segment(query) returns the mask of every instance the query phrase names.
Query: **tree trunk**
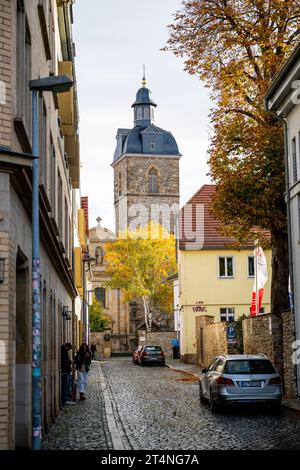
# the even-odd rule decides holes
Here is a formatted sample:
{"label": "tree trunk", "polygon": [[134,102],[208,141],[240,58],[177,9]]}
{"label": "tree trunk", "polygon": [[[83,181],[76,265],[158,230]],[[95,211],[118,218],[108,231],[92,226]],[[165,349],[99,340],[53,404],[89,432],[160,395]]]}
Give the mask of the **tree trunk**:
{"label": "tree trunk", "polygon": [[147,330],[148,332],[149,330],[149,325],[148,321],[149,315],[149,307],[148,300],[144,297],[143,296],[144,312],[145,318],[145,322]]}
{"label": "tree trunk", "polygon": [[271,313],[278,315],[282,312],[281,311],[289,308],[288,284],[289,278],[289,268],[288,245],[288,237],[286,232],[282,231],[272,230],[272,272],[271,295]]}

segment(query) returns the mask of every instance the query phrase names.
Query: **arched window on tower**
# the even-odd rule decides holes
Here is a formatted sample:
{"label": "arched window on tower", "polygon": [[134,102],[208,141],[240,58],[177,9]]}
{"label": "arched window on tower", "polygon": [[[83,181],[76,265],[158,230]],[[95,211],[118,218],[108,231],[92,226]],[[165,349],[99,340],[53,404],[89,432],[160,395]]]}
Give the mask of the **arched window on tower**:
{"label": "arched window on tower", "polygon": [[139,120],[143,118],[143,111],[141,107],[138,107],[137,110],[137,119]]}
{"label": "arched window on tower", "polygon": [[102,303],[103,308],[106,308],[106,292],[105,288],[101,287],[97,287],[96,289],[95,287],[95,296],[97,300],[97,301]]}
{"label": "arched window on tower", "polygon": [[158,192],[158,173],[156,169],[155,168],[151,168],[149,171],[148,176],[148,191],[153,193]]}
{"label": "arched window on tower", "polygon": [[144,118],[146,119],[150,119],[150,113],[149,108],[144,108]]}

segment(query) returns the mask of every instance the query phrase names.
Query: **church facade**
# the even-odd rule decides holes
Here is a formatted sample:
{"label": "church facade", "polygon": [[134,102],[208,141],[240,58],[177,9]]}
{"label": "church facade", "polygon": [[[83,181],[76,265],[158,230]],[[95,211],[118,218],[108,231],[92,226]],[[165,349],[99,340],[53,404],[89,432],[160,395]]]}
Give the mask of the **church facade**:
{"label": "church facade", "polygon": [[[91,278],[92,290],[90,293],[104,306],[104,314],[110,318],[111,322],[109,334],[110,337],[109,342],[105,342],[102,334],[96,342],[97,349],[100,356],[103,356],[104,348],[108,348],[113,356],[131,352],[135,347],[135,336],[134,329],[130,322],[130,311],[128,303],[124,299],[123,292],[119,289],[111,289],[108,284],[110,278],[107,273],[106,250],[107,243],[113,242],[116,238],[114,233],[108,229],[101,226],[101,219],[97,218],[98,225],[89,230],[89,252],[94,261],[91,262]],[[93,298],[89,295],[89,304]]]}
{"label": "church facade", "polygon": [[[134,114],[134,124],[132,129],[119,128],[116,135],[117,142],[112,165],[114,172],[114,197],[116,232],[116,237],[121,236],[126,229],[134,230],[140,226],[144,226],[152,220],[160,224],[170,233],[176,233],[176,228],[180,199],[179,166],[181,155],[176,141],[172,133],[157,126],[155,122],[155,110],[157,106],[152,97],[151,92],[146,86],[146,81],[143,77],[142,87],[138,90],[135,101],[132,106]],[[152,314],[152,330],[169,331],[174,330],[174,320],[167,313],[155,310]],[[131,320],[131,325],[136,325],[134,330],[145,330],[143,303],[137,299],[136,313],[131,311],[131,319],[136,319],[134,324]]]}

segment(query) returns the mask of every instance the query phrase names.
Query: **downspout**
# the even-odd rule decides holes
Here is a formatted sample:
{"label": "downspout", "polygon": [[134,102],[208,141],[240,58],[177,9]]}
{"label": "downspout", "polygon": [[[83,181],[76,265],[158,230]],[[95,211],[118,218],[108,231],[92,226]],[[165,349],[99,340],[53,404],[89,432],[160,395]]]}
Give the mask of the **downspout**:
{"label": "downspout", "polygon": [[[284,129],[284,135],[285,157],[285,173],[286,195],[287,212],[288,234],[288,250],[289,264],[291,292],[292,301],[291,304],[291,309],[294,326],[294,330],[297,337],[295,316],[294,305],[294,264],[292,248],[292,237],[291,212],[290,195],[289,172],[289,132],[288,123],[286,118],[282,118],[278,116],[275,112],[269,110],[268,107],[267,102],[265,102],[265,107],[267,111],[283,123]],[[298,381],[298,369],[299,368],[295,367],[296,385],[297,392],[299,396]]]}

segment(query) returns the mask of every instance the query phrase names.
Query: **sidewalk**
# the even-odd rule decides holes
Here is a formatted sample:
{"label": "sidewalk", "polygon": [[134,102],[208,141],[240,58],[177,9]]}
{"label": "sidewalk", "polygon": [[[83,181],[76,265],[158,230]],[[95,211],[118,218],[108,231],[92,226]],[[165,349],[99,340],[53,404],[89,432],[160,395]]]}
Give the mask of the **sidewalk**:
{"label": "sidewalk", "polygon": [[294,411],[300,412],[300,399],[283,399],[282,401],[282,405],[287,408]]}
{"label": "sidewalk", "polygon": [[194,364],[190,364],[186,363],[180,361],[180,359],[166,358],[166,366],[172,369],[180,372],[184,372],[190,374],[200,378],[202,369]]}
{"label": "sidewalk", "polygon": [[43,450],[122,450],[126,448],[123,444],[115,418],[112,403],[106,386],[101,367],[100,362],[93,361],[89,374],[86,401],[78,401],[73,405],[66,405],[59,416],[46,435],[43,441]]}

